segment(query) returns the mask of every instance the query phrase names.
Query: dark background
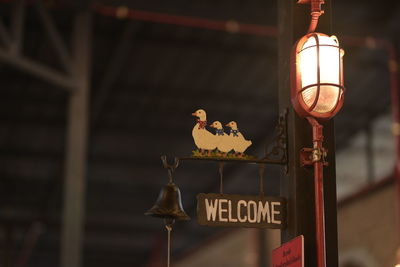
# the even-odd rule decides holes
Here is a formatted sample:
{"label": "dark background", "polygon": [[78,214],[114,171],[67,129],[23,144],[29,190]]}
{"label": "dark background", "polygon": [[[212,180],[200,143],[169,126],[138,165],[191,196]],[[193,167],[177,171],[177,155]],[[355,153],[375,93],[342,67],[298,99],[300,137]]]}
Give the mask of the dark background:
{"label": "dark background", "polygon": [[[103,11],[117,7],[215,20],[232,20],[237,22],[277,27],[277,1],[241,0],[100,1],[87,3],[93,14],[93,29],[91,71],[91,110],[86,205],[86,230],[84,240],[84,266],[146,266],[158,251],[164,247],[165,237],[162,220],[143,216],[144,212],[152,206],[162,185],[167,182],[167,173],[161,166],[160,156],[166,153],[171,161],[174,156],[188,156],[194,148],[191,131],[195,123],[191,113],[200,107],[207,111],[209,123],[217,119],[222,122],[237,121],[240,129],[253,143],[247,153],[261,157],[265,144],[273,138],[278,117],[277,94],[277,37],[260,34],[255,35],[121,18]],[[20,256],[30,232],[39,224],[40,230],[27,266],[59,266],[63,177],[64,167],[68,92],[44,81],[29,75],[0,61],[0,260],[7,266],[13,266]],[[400,33],[400,4],[379,1],[337,0],[332,3],[333,31],[342,42],[345,52],[345,78],[346,92],[344,108],[336,118],[337,150],[345,147],[356,133],[364,130],[379,116],[390,112],[390,95],[387,51],[375,45],[377,39],[390,41],[397,50]],[[219,192],[218,165],[211,163],[183,162],[176,172],[175,181],[181,190],[185,209],[192,218],[189,222],[177,223],[174,232],[174,256],[178,258],[218,232],[222,229],[201,227],[196,223],[195,208],[195,196],[199,193]],[[29,58],[61,71],[60,63],[34,8],[35,1],[27,1],[22,54]],[[258,167],[229,165],[225,169],[225,192],[237,194],[258,194]],[[71,37],[72,19],[77,10],[85,8],[84,1],[48,1],[43,4],[69,47]],[[266,194],[278,195],[279,167],[266,167]],[[11,25],[13,1],[0,1],[0,17],[7,28]],[[353,46],[348,37],[360,37],[363,41]]]}

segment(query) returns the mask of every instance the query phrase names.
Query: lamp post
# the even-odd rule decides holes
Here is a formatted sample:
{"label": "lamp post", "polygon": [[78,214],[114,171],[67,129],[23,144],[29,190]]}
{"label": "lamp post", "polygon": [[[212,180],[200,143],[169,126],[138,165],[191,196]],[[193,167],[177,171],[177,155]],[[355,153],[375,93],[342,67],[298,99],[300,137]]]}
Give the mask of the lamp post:
{"label": "lamp post", "polygon": [[[302,166],[313,166],[314,170],[315,219],[316,231],[317,263],[317,267],[326,267],[325,233],[324,195],[323,182],[323,167],[328,164],[325,159],[327,152],[323,147],[323,127],[317,120],[327,120],[331,118],[341,109],[344,99],[343,72],[343,67],[342,60],[344,52],[340,47],[337,38],[320,33],[310,32],[297,41],[292,51],[291,60],[291,98],[292,104],[297,114],[301,117],[306,118],[312,128],[313,148],[303,148],[300,152],[301,161]],[[312,32],[316,26],[315,18],[314,19],[313,15],[310,28]]]}

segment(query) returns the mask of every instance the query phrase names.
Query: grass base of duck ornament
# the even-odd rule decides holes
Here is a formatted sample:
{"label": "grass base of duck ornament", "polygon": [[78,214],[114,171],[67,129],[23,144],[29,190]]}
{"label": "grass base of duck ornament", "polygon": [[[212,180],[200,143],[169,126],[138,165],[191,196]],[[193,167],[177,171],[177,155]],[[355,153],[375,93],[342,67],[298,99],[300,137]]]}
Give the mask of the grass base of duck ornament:
{"label": "grass base of duck ornament", "polygon": [[233,152],[231,152],[225,155],[221,155],[221,153],[217,150],[212,151],[209,155],[203,153],[198,149],[192,151],[192,155],[191,156],[195,158],[203,158],[222,159],[236,159],[251,160],[255,160],[257,159],[255,156],[244,154],[240,156],[237,155]]}
{"label": "grass base of duck ornament", "polygon": [[230,128],[229,134],[226,133],[220,121],[215,121],[208,126],[215,129],[215,134],[207,130],[207,116],[206,111],[202,109],[199,109],[195,112],[191,114],[196,117],[197,117],[195,126],[193,127],[192,134],[194,142],[197,148],[197,150],[192,151],[192,156],[202,158],[220,158],[243,159],[254,159],[255,157],[247,155],[244,153],[248,147],[252,144],[252,141],[246,140],[242,133],[239,130],[236,122],[232,121],[225,125],[225,126]]}

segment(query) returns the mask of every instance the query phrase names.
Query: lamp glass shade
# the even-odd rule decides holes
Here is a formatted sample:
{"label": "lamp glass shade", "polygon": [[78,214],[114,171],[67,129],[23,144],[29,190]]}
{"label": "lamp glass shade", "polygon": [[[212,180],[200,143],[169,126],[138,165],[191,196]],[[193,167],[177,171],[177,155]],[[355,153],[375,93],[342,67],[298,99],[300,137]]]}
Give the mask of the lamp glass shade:
{"label": "lamp glass shade", "polygon": [[329,118],[335,115],[342,105],[344,88],[343,85],[343,73],[342,60],[344,52],[339,46],[338,39],[334,36],[329,36],[318,33],[312,33],[305,36],[298,41],[292,55],[294,62],[294,70],[292,74],[292,101],[297,112],[303,116],[311,116],[319,118]]}

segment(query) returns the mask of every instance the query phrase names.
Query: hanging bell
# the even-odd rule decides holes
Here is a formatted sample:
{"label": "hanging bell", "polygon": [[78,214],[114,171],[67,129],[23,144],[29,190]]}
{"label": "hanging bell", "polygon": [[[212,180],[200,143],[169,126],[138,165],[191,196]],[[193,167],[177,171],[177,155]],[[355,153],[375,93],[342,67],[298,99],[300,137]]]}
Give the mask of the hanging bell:
{"label": "hanging bell", "polygon": [[170,182],[162,188],[159,195],[155,205],[149,210],[144,214],[147,215],[166,219],[179,220],[190,220],[190,218],[184,211],[181,199],[181,194],[179,189],[174,183]]}

